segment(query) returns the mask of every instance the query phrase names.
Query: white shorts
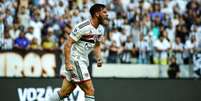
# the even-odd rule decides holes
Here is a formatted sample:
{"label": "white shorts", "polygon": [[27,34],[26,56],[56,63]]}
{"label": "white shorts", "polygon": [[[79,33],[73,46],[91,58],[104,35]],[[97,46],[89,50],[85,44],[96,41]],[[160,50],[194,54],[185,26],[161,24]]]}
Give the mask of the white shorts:
{"label": "white shorts", "polygon": [[75,75],[72,75],[72,73],[71,74],[69,70],[68,72],[66,69],[66,67],[64,64],[61,68],[60,73],[62,77],[64,77],[69,81],[75,82],[77,83],[86,81],[91,79],[90,75],[88,71],[88,63],[85,58],[85,60],[80,59],[79,61],[73,60],[75,61],[71,61],[71,64],[73,64],[73,70],[74,71],[70,71]]}

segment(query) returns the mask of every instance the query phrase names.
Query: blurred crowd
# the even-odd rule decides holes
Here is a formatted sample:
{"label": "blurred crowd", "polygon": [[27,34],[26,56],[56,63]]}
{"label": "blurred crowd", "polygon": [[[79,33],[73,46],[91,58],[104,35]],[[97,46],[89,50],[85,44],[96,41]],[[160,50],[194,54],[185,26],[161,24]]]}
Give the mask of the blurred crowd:
{"label": "blurred crowd", "polygon": [[[102,44],[102,55],[105,63],[121,63],[152,64],[168,64],[170,56],[175,56],[177,64],[189,64],[192,59],[192,55],[198,51],[201,47],[201,0],[0,0],[0,42],[1,50],[11,50],[15,49],[30,50],[63,50],[65,39],[66,41],[74,25],[86,19],[90,19],[89,8],[95,3],[102,3],[107,6],[110,23],[105,29],[105,35]],[[27,6],[19,6],[21,2],[19,1],[28,1]]]}

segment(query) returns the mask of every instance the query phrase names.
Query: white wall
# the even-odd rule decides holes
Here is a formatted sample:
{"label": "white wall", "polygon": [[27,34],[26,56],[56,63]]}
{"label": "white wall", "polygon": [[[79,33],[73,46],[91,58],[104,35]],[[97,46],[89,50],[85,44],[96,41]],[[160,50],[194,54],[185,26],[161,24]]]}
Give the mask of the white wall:
{"label": "white wall", "polygon": [[[157,78],[161,77],[164,78],[168,77],[167,72],[168,66],[166,65],[151,65],[133,64],[102,64],[104,65],[100,68],[95,65],[97,64],[93,64],[92,68],[92,76],[95,77],[106,77],[104,78],[111,77],[128,78]],[[189,68],[189,66],[180,65],[180,77],[190,77]]]}

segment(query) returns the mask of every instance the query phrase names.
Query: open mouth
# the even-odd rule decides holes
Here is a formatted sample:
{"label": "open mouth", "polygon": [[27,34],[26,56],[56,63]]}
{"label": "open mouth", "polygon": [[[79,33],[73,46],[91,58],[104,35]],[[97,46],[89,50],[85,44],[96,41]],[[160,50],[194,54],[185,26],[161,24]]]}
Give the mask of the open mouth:
{"label": "open mouth", "polygon": [[104,22],[108,22],[107,23],[109,22],[109,18],[104,18]]}
{"label": "open mouth", "polygon": [[104,20],[108,20],[109,22],[109,18],[107,17],[105,18],[104,19]]}

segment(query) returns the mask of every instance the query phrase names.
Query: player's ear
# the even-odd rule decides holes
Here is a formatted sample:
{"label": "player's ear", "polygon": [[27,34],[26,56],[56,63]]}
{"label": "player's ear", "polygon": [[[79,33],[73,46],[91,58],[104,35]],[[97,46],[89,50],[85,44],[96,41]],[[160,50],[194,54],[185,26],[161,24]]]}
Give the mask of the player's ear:
{"label": "player's ear", "polygon": [[97,17],[99,17],[99,13],[96,12],[95,15]]}

